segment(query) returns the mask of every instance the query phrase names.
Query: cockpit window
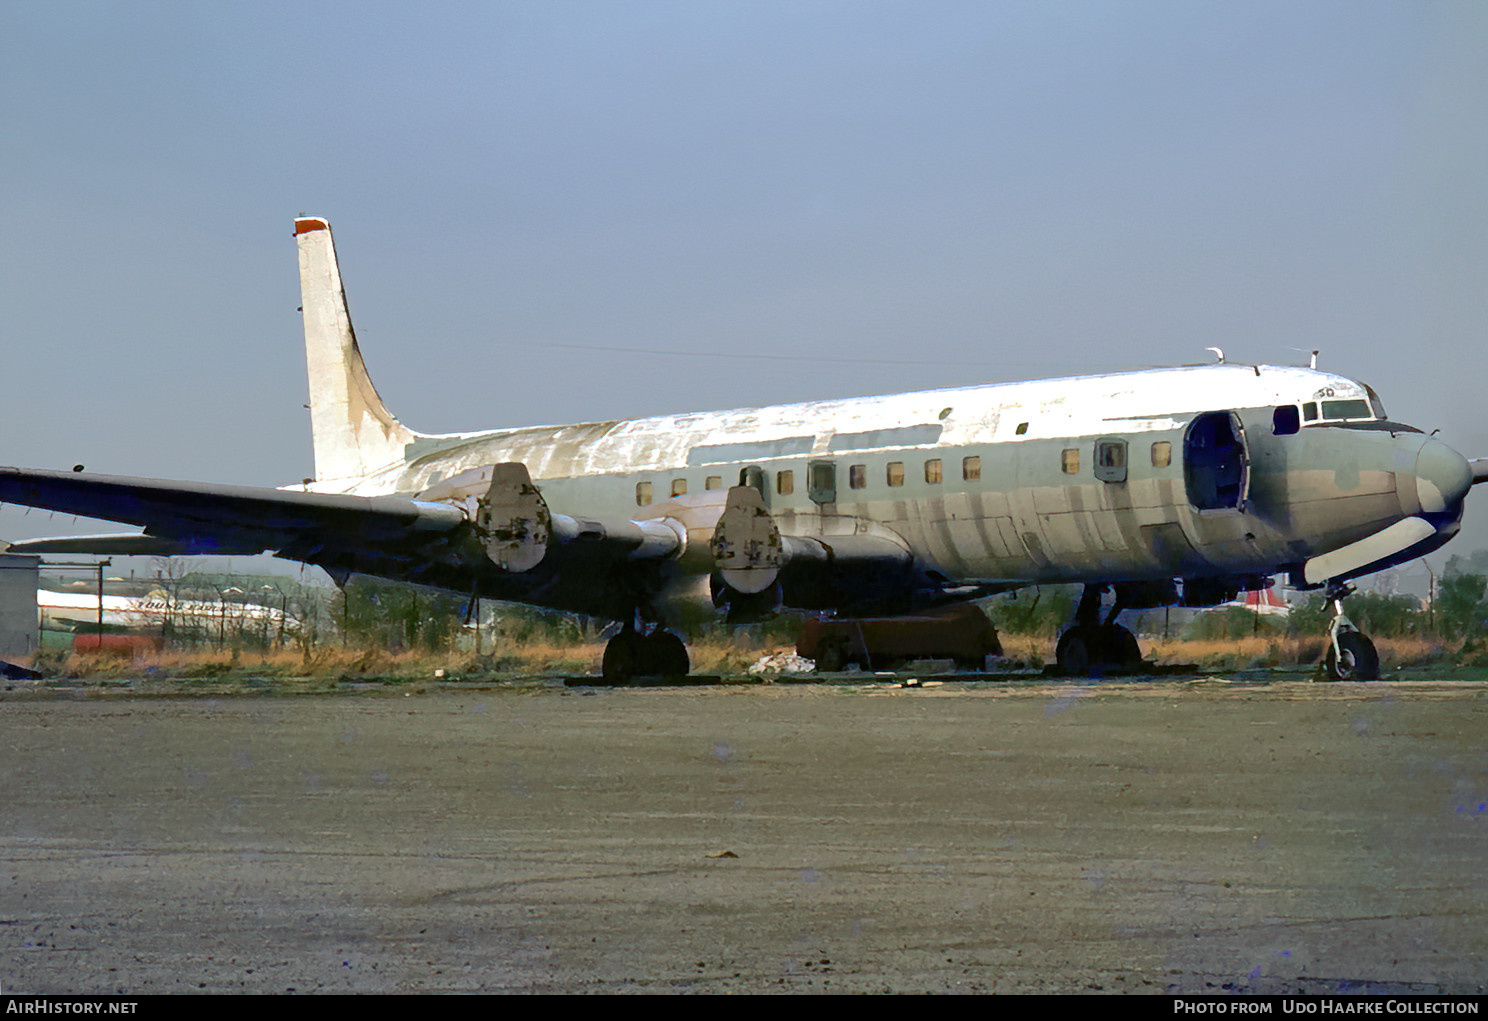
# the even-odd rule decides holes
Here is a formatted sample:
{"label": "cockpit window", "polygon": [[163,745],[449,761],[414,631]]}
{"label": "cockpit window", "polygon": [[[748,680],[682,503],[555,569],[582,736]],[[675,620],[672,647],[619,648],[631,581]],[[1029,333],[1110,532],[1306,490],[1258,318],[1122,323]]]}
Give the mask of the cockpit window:
{"label": "cockpit window", "polygon": [[[1367,398],[1336,399],[1306,402],[1301,407],[1303,422],[1310,424],[1321,421],[1332,422],[1386,420],[1384,408],[1377,394],[1366,385]],[[1279,431],[1280,420],[1275,421]]]}
{"label": "cockpit window", "polygon": [[1379,419],[1384,420],[1388,417],[1383,406],[1382,402],[1377,394],[1371,387],[1366,384],[1365,387],[1374,416]]}

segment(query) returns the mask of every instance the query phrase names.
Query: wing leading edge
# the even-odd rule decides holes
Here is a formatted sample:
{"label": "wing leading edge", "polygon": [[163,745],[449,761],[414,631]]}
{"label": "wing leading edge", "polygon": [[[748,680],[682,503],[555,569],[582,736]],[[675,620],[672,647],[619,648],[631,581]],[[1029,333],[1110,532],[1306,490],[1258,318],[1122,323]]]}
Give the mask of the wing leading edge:
{"label": "wing leading edge", "polygon": [[30,540],[12,544],[13,552],[182,553],[252,553],[306,549],[334,540],[373,543],[395,542],[422,534],[450,532],[467,522],[466,513],[459,507],[393,496],[363,497],[278,490],[272,488],[185,482],[94,474],[0,468],[0,501],[143,526],[144,534]]}

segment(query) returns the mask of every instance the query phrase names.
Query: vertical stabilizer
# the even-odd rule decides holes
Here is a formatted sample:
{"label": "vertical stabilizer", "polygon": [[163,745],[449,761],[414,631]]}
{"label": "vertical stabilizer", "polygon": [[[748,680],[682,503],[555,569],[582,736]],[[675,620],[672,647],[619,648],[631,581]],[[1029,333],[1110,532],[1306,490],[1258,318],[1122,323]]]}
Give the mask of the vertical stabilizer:
{"label": "vertical stabilizer", "polygon": [[320,482],[364,476],[404,460],[404,447],[417,436],[388,412],[369,377],[353,331],[329,225],[321,218],[301,217],[294,222],[298,246],[316,478]]}

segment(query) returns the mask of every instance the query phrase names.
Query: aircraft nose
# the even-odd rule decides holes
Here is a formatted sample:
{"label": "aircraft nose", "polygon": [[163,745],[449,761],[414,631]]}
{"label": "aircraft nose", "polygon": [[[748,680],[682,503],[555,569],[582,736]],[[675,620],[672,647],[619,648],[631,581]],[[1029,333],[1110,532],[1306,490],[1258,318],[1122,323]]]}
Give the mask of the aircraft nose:
{"label": "aircraft nose", "polygon": [[1466,459],[1456,451],[1438,440],[1428,439],[1417,455],[1415,475],[1418,500],[1425,513],[1441,513],[1460,504],[1473,482],[1473,472]]}

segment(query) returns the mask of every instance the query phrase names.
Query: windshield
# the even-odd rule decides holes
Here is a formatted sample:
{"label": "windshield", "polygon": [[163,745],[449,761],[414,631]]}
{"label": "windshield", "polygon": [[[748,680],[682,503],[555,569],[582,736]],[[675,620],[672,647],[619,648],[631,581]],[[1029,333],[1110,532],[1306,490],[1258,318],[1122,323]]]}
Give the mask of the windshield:
{"label": "windshield", "polygon": [[1382,419],[1387,419],[1387,415],[1381,400],[1375,391],[1365,383],[1365,388],[1375,417]]}
{"label": "windshield", "polygon": [[1303,421],[1307,423],[1350,421],[1386,420],[1384,406],[1372,389],[1365,387],[1368,398],[1329,399],[1320,401],[1308,401],[1301,406]]}
{"label": "windshield", "polygon": [[1368,401],[1353,399],[1351,400],[1327,400],[1322,402],[1322,417],[1326,420],[1366,419],[1374,417]]}

